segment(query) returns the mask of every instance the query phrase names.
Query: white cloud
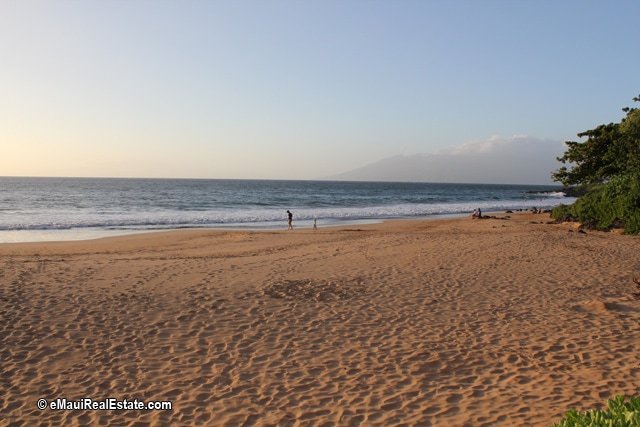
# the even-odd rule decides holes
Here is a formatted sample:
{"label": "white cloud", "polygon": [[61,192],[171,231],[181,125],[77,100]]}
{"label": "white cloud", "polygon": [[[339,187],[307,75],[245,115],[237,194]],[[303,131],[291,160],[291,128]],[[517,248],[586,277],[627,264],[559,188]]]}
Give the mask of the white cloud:
{"label": "white cloud", "polygon": [[507,149],[511,146],[519,145],[521,147],[533,144],[539,144],[544,141],[522,135],[514,135],[510,137],[503,137],[499,135],[494,135],[485,140],[468,142],[460,145],[439,150],[433,153],[437,155],[465,155],[487,153],[495,153]]}

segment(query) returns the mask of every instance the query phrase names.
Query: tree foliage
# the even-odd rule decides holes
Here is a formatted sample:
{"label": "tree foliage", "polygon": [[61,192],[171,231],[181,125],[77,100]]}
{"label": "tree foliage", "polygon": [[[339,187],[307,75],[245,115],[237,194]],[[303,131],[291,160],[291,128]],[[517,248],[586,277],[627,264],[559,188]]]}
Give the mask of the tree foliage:
{"label": "tree foliage", "polygon": [[[640,109],[625,108],[626,116],[620,123],[613,123],[602,125],[578,134],[580,138],[587,138],[585,142],[566,141],[567,151],[557,160],[564,164],[559,170],[553,173],[553,179],[567,185],[583,185],[604,183],[613,176],[640,172]],[[640,96],[633,99],[640,102]]]}
{"label": "tree foliage", "polygon": [[[562,206],[554,210],[553,216],[557,218],[570,217],[595,228],[606,229],[613,226],[622,225],[627,233],[640,234],[640,108],[623,108],[626,116],[618,123],[605,124],[577,135],[582,138],[587,137],[584,142],[566,141],[567,150],[558,160],[564,164],[552,175],[555,180],[567,185],[587,186],[590,190],[572,206]],[[640,96],[633,101],[640,101]]]}

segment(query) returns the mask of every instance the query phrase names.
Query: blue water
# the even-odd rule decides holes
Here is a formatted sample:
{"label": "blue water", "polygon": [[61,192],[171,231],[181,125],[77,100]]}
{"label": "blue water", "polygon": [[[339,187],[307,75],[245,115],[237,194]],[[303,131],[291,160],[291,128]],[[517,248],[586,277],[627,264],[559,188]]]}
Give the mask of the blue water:
{"label": "blue water", "polygon": [[551,186],[464,184],[344,182],[320,181],[217,180],[131,179],[72,178],[0,178],[0,242],[44,240],[63,240],[94,237],[143,230],[204,227],[255,228],[271,228],[286,227],[286,209],[294,213],[294,226],[310,226],[315,217],[321,226],[352,222],[363,222],[394,218],[410,218],[469,213],[478,206],[486,211],[536,207],[547,208],[563,203],[572,203],[573,199],[562,197],[562,193],[544,193],[559,188]]}

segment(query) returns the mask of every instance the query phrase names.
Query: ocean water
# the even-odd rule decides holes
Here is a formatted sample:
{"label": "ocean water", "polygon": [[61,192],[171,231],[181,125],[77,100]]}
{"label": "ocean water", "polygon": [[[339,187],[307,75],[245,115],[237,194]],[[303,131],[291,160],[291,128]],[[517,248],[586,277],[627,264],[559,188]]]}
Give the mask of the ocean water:
{"label": "ocean water", "polygon": [[562,203],[572,203],[574,199],[564,197],[557,187],[510,185],[315,181],[227,180],[66,178],[28,178],[0,177],[0,242],[83,239],[146,230],[207,227],[242,228],[286,228],[286,209],[293,211],[295,227],[310,227],[315,217],[320,226],[378,221],[393,218],[414,218],[444,215],[467,214],[479,207],[484,211],[531,208],[549,208]]}

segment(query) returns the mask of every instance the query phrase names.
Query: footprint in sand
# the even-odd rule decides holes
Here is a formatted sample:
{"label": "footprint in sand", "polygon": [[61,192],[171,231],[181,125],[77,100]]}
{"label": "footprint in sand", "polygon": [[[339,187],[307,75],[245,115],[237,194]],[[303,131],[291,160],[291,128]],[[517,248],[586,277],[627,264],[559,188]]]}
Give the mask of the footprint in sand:
{"label": "footprint in sand", "polygon": [[581,302],[573,307],[576,311],[599,315],[604,315],[625,312],[636,312],[640,311],[640,306],[637,304],[632,304],[629,302],[605,301],[598,299],[594,299]]}

